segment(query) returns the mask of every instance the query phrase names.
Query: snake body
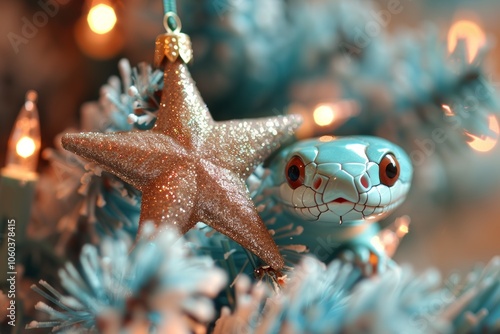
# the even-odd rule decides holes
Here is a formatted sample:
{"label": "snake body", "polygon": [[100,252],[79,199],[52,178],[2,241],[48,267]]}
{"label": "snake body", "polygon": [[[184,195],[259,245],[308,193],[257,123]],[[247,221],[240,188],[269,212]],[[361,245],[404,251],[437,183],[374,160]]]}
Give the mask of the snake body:
{"label": "snake body", "polygon": [[[297,244],[305,245],[323,261],[332,254],[334,249],[342,244],[367,245],[378,230],[375,223],[388,215],[403,202],[410,188],[412,173],[411,161],[406,153],[398,146],[382,138],[365,136],[345,137],[327,137],[296,142],[282,150],[269,164],[270,174],[262,183],[264,197],[283,208],[284,213],[271,227],[276,234],[275,239],[279,246]],[[278,232],[290,224],[300,227],[299,233],[285,234],[280,238]],[[269,216],[275,215],[274,211]]]}

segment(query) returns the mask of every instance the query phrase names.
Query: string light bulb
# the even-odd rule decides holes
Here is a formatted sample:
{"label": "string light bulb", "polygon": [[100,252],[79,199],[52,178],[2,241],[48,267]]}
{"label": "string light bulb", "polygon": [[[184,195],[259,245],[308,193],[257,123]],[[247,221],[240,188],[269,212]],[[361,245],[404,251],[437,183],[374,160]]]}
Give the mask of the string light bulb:
{"label": "string light bulb", "polygon": [[[487,42],[487,39],[485,33],[479,25],[473,21],[467,20],[457,20],[451,27],[448,32],[448,50],[450,53],[454,51],[457,45],[459,40],[465,40],[468,60],[469,64],[473,62],[481,48],[485,46]],[[495,148],[499,139],[500,127],[498,120],[495,115],[488,115],[488,125],[491,135],[492,136],[477,136],[465,131],[465,133],[468,137],[467,144],[474,150],[478,152],[488,152]],[[445,115],[449,116],[453,116],[454,114],[450,107],[447,105],[442,105]]]}
{"label": "string light bulb", "polygon": [[500,126],[498,120],[495,115],[488,115],[488,125],[489,129],[493,136],[478,136],[471,134],[467,131],[465,132],[469,139],[467,143],[474,151],[485,153],[491,151],[497,144],[499,138],[500,130]]}
{"label": "string light bulb", "polygon": [[[0,221],[0,226],[7,226],[7,223],[15,229],[16,242],[20,245],[25,245],[25,238],[28,224],[31,218],[31,210],[35,196],[38,177],[36,170],[40,151],[41,141],[38,111],[36,104],[37,100],[37,93],[34,91],[28,91],[26,95],[26,100],[16,120],[9,139],[6,158],[6,166],[0,170]],[[1,279],[6,280],[2,275]]]}
{"label": "string light bulb", "polygon": [[87,7],[88,11],[76,22],[74,31],[76,43],[82,52],[93,59],[103,60],[113,58],[123,49],[125,42],[122,29],[120,29],[117,15],[115,9],[115,5],[116,1],[104,0],[87,0]]}
{"label": "string light bulb", "polygon": [[316,107],[313,113],[313,117],[316,124],[320,126],[327,126],[331,124],[332,124],[335,119],[335,111],[333,107],[329,105],[323,104]]}
{"label": "string light bulb", "polygon": [[454,51],[460,39],[465,40],[467,46],[467,50],[468,62],[472,63],[481,48],[484,47],[487,41],[486,36],[480,26],[476,23],[472,21],[466,20],[459,20],[452,25],[448,32],[448,50],[450,53]]}
{"label": "string light bulb", "polygon": [[9,139],[6,161],[6,168],[10,170],[21,172],[35,172],[37,167],[41,143],[40,129],[38,111],[36,103],[37,101],[37,93],[34,91],[29,91],[26,95],[26,100],[17,118]]}
{"label": "string light bulb", "polygon": [[371,240],[372,245],[378,249],[384,251],[387,256],[392,257],[395,253],[402,239],[408,234],[409,230],[409,226],[411,221],[408,216],[402,216],[397,218],[393,223],[381,231],[380,231],[378,235],[374,236]]}
{"label": "string light bulb", "polygon": [[353,117],[359,114],[360,110],[359,104],[355,101],[346,99],[333,102],[329,102],[317,104],[312,108],[307,105],[303,105],[299,103],[293,103],[288,108],[288,113],[301,115],[303,119],[303,123],[295,133],[296,137],[300,139],[309,138],[326,134],[332,133],[332,131],[340,126]]}
{"label": "string light bulb", "polygon": [[117,22],[117,17],[114,8],[110,5],[106,3],[100,2],[92,6],[87,16],[87,21],[90,28],[94,33],[101,35],[109,33],[115,26]]}

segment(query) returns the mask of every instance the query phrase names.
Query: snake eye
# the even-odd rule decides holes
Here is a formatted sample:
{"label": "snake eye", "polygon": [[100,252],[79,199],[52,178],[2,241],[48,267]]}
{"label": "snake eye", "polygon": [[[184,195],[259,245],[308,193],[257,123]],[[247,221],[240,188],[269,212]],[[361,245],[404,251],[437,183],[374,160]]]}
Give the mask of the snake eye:
{"label": "snake eye", "polygon": [[286,178],[288,183],[293,190],[299,187],[303,184],[305,176],[305,166],[303,160],[298,156],[293,156],[289,161],[286,166],[285,171]]}
{"label": "snake eye", "polygon": [[389,187],[393,186],[398,179],[400,174],[400,167],[398,161],[393,154],[386,154],[382,159],[379,165],[380,167],[379,175],[381,183]]}

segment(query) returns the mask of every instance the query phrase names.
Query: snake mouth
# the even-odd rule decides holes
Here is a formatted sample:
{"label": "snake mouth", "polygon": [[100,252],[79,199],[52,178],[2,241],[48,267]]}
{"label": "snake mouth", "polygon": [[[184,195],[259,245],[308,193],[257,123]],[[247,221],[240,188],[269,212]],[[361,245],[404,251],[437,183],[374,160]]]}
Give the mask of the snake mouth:
{"label": "snake mouth", "polygon": [[308,200],[307,203],[301,201],[298,203],[294,204],[289,201],[284,200],[284,198],[278,198],[278,202],[284,207],[295,212],[300,211],[301,217],[305,216],[318,219],[326,212],[331,212],[339,216],[343,216],[351,211],[356,212],[360,215],[360,219],[366,219],[370,217],[379,217],[383,214],[390,213],[405,200],[407,192],[408,184],[402,182],[399,193],[393,194],[389,197],[389,201],[382,200],[382,194],[370,200],[367,196],[368,192],[362,193],[358,193],[358,198],[355,202],[342,196],[337,197],[327,202],[323,202],[321,197],[317,196],[319,193],[315,193],[315,201]]}
{"label": "snake mouth", "polygon": [[391,201],[382,205],[370,205],[365,203],[359,202],[354,202],[342,197],[337,198],[329,202],[323,204],[335,203],[340,204],[348,204],[356,206],[357,205],[362,205],[366,207],[367,208],[373,209],[377,209],[389,207],[393,207],[397,206],[402,203],[405,199],[406,197],[406,193],[402,194],[395,198],[392,198]]}
{"label": "snake mouth", "polygon": [[382,209],[393,203],[390,203],[386,205],[373,206],[364,204],[359,202],[353,202],[341,197],[339,198],[338,198],[327,203],[349,204],[354,206],[359,205],[363,205],[366,210],[366,208],[373,209]]}
{"label": "snake mouth", "polygon": [[[287,207],[294,209],[307,209],[320,206],[330,204],[328,203],[347,204],[352,205],[353,207],[357,205],[362,205],[366,208],[375,209],[382,209],[388,206],[393,204],[394,203],[389,203],[386,205],[382,205],[376,206],[368,205],[358,202],[353,202],[348,200],[344,198],[337,198],[337,199],[324,203],[313,206],[299,206],[287,203],[281,200],[281,204]],[[395,203],[400,201],[399,200],[395,202]]]}
{"label": "snake mouth", "polygon": [[353,202],[349,201],[344,198],[340,197],[341,198],[338,198],[330,202],[331,203],[346,203],[346,202],[354,204]]}

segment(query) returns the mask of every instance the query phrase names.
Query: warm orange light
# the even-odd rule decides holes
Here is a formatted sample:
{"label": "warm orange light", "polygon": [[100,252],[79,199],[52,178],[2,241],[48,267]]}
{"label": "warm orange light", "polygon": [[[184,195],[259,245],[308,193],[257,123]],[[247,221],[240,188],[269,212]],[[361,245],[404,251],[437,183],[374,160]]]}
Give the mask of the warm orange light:
{"label": "warm orange light", "polygon": [[447,105],[443,104],[442,107],[444,111],[446,117],[447,116],[453,116],[455,115],[453,111],[449,105]]}
{"label": "warm orange light", "polygon": [[27,158],[34,154],[36,150],[36,145],[33,139],[29,137],[22,137],[18,142],[16,146],[16,151],[18,155],[24,158]]}
{"label": "warm orange light", "polygon": [[113,8],[109,5],[102,3],[92,7],[89,12],[87,17],[87,21],[91,30],[97,34],[105,34],[109,32],[113,29],[117,22],[117,17],[115,12]]}
{"label": "warm orange light", "polygon": [[380,243],[386,254],[390,257],[395,253],[401,241],[406,235],[409,231],[410,219],[408,216],[403,216],[397,218],[392,224],[384,229],[378,233],[378,235],[372,238],[371,241],[374,246],[377,246],[377,243]]}
{"label": "warm orange light", "polygon": [[370,241],[371,245],[376,249],[383,252],[385,249],[386,248],[383,242],[380,237],[381,236],[376,235],[372,237]]}
{"label": "warm orange light", "polygon": [[32,172],[36,171],[41,143],[39,122],[37,106],[36,107],[37,93],[34,91],[29,91],[26,96],[26,101],[18,116],[11,134],[9,141],[6,160],[8,169],[19,172]]}
{"label": "warm orange light", "polygon": [[327,126],[331,124],[332,124],[335,119],[335,111],[333,106],[327,105],[320,105],[314,110],[313,115],[313,117],[316,124],[320,126]]}
{"label": "warm orange light", "polygon": [[396,232],[397,236],[400,238],[408,234],[409,230],[408,222],[405,221],[399,226]]}
{"label": "warm orange light", "polygon": [[456,22],[455,22],[449,30],[448,35],[448,50],[450,53],[454,51],[456,47],[459,40],[464,39],[467,46],[468,60],[470,64],[475,58],[480,48],[486,44],[486,37],[482,29],[474,22],[466,20],[461,20]]}
{"label": "warm orange light", "polygon": [[488,119],[489,121],[489,129],[496,134],[495,137],[481,137],[477,136],[467,133],[467,135],[472,139],[468,143],[469,146],[476,151],[481,152],[487,152],[492,150],[496,145],[498,141],[498,136],[500,132],[500,128],[498,120],[494,115],[490,115]]}
{"label": "warm orange light", "polygon": [[309,105],[305,105],[298,103],[291,104],[288,108],[288,113],[301,115],[303,119],[303,123],[295,133],[297,138],[301,139],[315,137],[330,133],[337,128],[353,117],[359,114],[360,110],[359,104],[353,100],[340,100],[332,103],[324,103],[316,104],[314,109],[309,107]]}

